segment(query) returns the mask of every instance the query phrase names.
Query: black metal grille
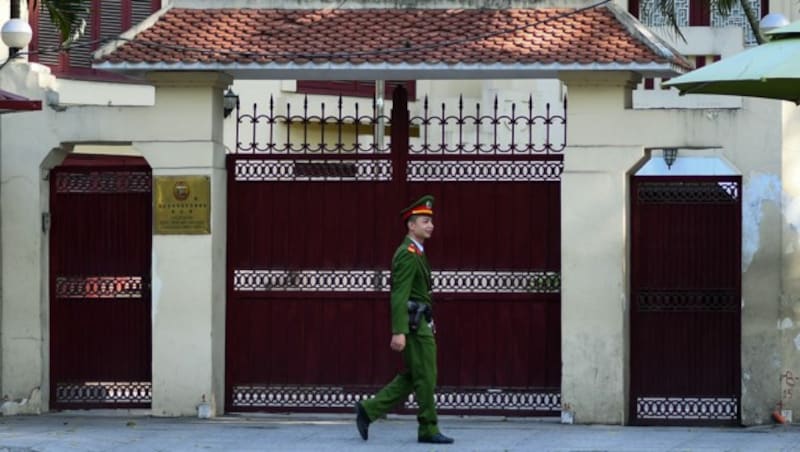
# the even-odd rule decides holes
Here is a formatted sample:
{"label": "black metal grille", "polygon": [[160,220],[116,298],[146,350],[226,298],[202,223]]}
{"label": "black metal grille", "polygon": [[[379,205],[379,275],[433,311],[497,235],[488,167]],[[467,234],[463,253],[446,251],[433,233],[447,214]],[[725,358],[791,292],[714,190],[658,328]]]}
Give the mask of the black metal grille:
{"label": "black metal grille", "polygon": [[234,167],[235,180],[251,182],[274,181],[385,181],[391,180],[392,174],[391,161],[381,159],[355,160],[296,160],[292,159],[284,160],[274,160],[248,159],[236,159]]}
{"label": "black metal grille", "polygon": [[476,102],[474,114],[465,114],[463,96],[459,98],[458,110],[456,114],[448,113],[443,102],[439,114],[432,113],[427,96],[423,102],[422,115],[410,117],[411,126],[420,126],[420,138],[417,142],[411,141],[410,151],[411,155],[528,155],[560,153],[566,148],[566,99],[563,104],[563,113],[559,115],[552,114],[550,103],[545,104],[545,114],[534,114],[533,97],[529,96],[526,110],[519,114],[516,103],[511,104],[508,112],[500,112],[498,97],[494,99],[490,114],[481,114],[481,104]]}
{"label": "black metal grille", "polygon": [[734,292],[730,291],[641,291],[637,299],[639,311],[662,312],[666,311],[701,312],[705,311],[724,312],[737,312],[740,303]]}
{"label": "black metal grille", "polygon": [[98,382],[64,383],[59,382],[56,386],[56,402],[66,404],[84,404],[88,405],[111,404],[150,404],[152,397],[152,382]]}
{"label": "black metal grille", "polygon": [[103,172],[81,173],[58,172],[56,178],[56,189],[58,193],[149,193],[151,190],[151,176],[149,172]]}
{"label": "black metal grille", "polygon": [[737,419],[738,411],[738,399],[734,397],[640,397],[636,399],[637,417],[642,419],[683,420],[712,420],[731,421]]}
{"label": "black metal grille", "polygon": [[[308,96],[305,96],[300,114],[293,114],[291,104],[286,103],[285,114],[281,114],[277,111],[274,98],[270,95],[268,111],[260,114],[257,104],[253,104],[252,113],[242,113],[237,103],[236,153],[291,154],[334,154],[389,153],[390,148],[388,144],[381,145],[373,140],[362,142],[351,138],[361,136],[372,136],[375,128],[382,124],[386,127],[391,125],[390,118],[384,115],[364,114],[358,102],[354,103],[352,113],[345,111],[342,96],[338,100],[335,114],[326,114],[326,103],[320,102],[320,115],[309,114]],[[244,134],[243,125],[250,127],[250,134]],[[372,111],[375,111],[375,102],[373,98]],[[344,142],[349,136],[351,141]]]}
{"label": "black metal grille", "polygon": [[738,202],[739,192],[739,183],[732,182],[648,182],[640,184],[638,190],[638,201],[643,203],[701,204],[730,203]]}
{"label": "black metal grille", "polygon": [[90,276],[86,277],[78,276],[58,276],[56,280],[55,294],[57,298],[142,298],[143,282],[142,276]]}
{"label": "black metal grille", "polygon": [[[325,386],[240,385],[233,388],[233,408],[352,408],[356,402],[370,397],[374,394],[369,389],[359,389]],[[438,388],[435,399],[438,410],[463,410],[559,412],[561,408],[560,392],[551,390],[522,389],[516,390]],[[412,393],[404,404],[404,408],[414,410],[419,408]]]}
{"label": "black metal grille", "polygon": [[[496,97],[488,114],[481,113],[481,104],[476,102],[474,114],[467,114],[461,97],[456,113],[449,113],[443,103],[439,114],[432,113],[427,95],[423,101],[422,113],[409,119],[409,124],[392,124],[390,116],[374,114],[376,105],[373,98],[370,114],[366,114],[358,102],[354,102],[352,108],[345,108],[343,98],[339,97],[333,114],[329,113],[325,102],[320,102],[319,114],[310,113],[308,97],[304,98],[300,113],[294,113],[290,103],[280,113],[271,95],[266,112],[261,112],[254,102],[251,112],[242,112],[237,104],[236,154],[292,155],[349,155],[390,154],[390,143],[377,143],[375,130],[383,125],[387,137],[392,127],[409,127],[410,143],[409,151],[411,155],[504,155],[521,157],[538,155],[561,154],[566,147],[566,100],[561,114],[552,114],[550,103],[546,104],[542,114],[535,114],[532,96],[528,99],[526,107],[518,109],[516,103],[512,103],[507,111],[502,111]],[[518,169],[509,169],[514,175]]]}
{"label": "black metal grille", "polygon": [[490,182],[511,181],[560,181],[563,170],[563,160],[467,160],[437,161],[426,160],[422,161],[409,161],[407,175],[408,180],[413,182],[426,181]]}
{"label": "black metal grille", "polygon": [[[234,279],[233,286],[235,291],[335,291],[358,292],[386,292],[390,290],[390,270],[384,270],[249,270],[239,269],[234,271]],[[447,271],[432,271],[434,292],[483,293],[559,293],[561,280],[559,272]]]}

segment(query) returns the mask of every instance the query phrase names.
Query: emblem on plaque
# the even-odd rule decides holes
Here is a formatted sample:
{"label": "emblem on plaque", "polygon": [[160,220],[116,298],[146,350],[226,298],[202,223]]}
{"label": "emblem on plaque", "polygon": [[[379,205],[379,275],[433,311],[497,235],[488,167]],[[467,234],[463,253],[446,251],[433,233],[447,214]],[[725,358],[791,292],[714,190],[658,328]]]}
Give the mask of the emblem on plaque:
{"label": "emblem on plaque", "polygon": [[173,195],[177,201],[185,201],[189,196],[191,192],[189,185],[183,180],[178,180],[175,184],[173,188]]}
{"label": "emblem on plaque", "polygon": [[210,234],[210,177],[203,175],[191,175],[187,176],[154,176],[154,215],[154,234]]}

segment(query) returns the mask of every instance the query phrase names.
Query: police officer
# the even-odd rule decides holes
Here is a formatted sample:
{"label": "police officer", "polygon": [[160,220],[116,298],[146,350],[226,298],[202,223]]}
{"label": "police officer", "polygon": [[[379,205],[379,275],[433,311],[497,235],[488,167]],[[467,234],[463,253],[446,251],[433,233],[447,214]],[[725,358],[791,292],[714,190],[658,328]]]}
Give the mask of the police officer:
{"label": "police officer", "polygon": [[412,391],[419,406],[418,419],[418,441],[422,443],[449,444],[455,441],[439,432],[434,397],[437,374],[436,361],[436,347],[431,312],[431,270],[424,251],[425,240],[431,237],[433,230],[433,196],[427,195],[400,212],[409,232],[394,254],[392,263],[391,313],[392,335],[390,345],[392,350],[403,353],[405,368],[373,398],[356,403],[356,426],[362,438],[367,441],[369,424],[406,399]]}

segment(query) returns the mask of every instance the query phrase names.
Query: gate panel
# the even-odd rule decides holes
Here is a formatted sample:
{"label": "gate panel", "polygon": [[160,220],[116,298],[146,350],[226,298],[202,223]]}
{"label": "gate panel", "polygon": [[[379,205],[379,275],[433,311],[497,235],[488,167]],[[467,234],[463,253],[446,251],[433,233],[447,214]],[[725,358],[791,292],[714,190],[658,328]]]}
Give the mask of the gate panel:
{"label": "gate panel", "polygon": [[[432,193],[437,199],[436,231],[426,250],[435,269],[442,268],[434,286],[439,348],[439,387],[446,388],[534,388],[541,394],[556,394],[560,385],[560,288],[559,273],[550,269],[560,269],[560,183],[551,181],[501,182],[458,182],[456,177],[444,177],[440,180],[412,184],[410,190],[415,193]],[[425,168],[424,159],[411,162]]]}
{"label": "gate panel", "polygon": [[[558,415],[560,408],[560,178],[564,160],[550,147],[514,142],[514,129],[523,125],[529,139],[535,127],[550,127],[555,117],[501,115],[496,104],[491,116],[428,116],[413,118],[396,109],[391,116],[392,147],[343,139],[344,125],[375,126],[380,118],[342,115],[341,100],[337,116],[309,116],[305,103],[302,115],[276,115],[272,102],[268,114],[239,114],[239,124],[252,124],[252,137],[273,136],[280,124],[292,122],[295,137],[306,137],[304,142],[239,143],[238,153],[228,155],[228,256],[229,282],[227,307],[226,410],[351,411],[355,401],[372,394],[389,381],[402,364],[400,355],[388,351],[390,268],[393,251],[406,232],[398,216],[399,209],[418,194],[431,193],[437,198],[436,234],[425,249],[432,261],[439,350],[439,385],[436,402],[442,413],[499,413],[509,415]],[[446,140],[447,127],[476,128],[463,135],[479,136],[482,121],[488,129],[510,130],[511,143],[476,144],[471,148]],[[409,127],[415,128],[415,142],[408,144]],[[412,395],[404,406],[409,410],[417,407]],[[320,140],[307,138],[312,128]]]}
{"label": "gate panel", "polygon": [[631,422],[635,424],[738,424],[740,420],[741,254],[741,177],[634,177],[632,185],[631,306]]}
{"label": "gate panel", "polygon": [[51,172],[50,289],[50,405],[55,409],[108,407],[115,408],[149,407],[151,398],[151,332],[150,287],[151,233],[151,171],[143,159],[72,156]]}

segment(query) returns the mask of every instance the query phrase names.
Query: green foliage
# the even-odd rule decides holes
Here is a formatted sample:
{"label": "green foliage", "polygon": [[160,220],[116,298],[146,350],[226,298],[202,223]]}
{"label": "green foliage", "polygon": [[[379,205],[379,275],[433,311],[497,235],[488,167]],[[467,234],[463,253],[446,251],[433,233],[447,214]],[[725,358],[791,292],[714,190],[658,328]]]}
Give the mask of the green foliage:
{"label": "green foliage", "polygon": [[90,9],[90,0],[33,0],[32,5],[33,9],[38,9],[40,4],[46,8],[53,23],[59,31],[62,44],[68,44],[75,40],[83,31],[85,24],[85,20],[89,13]]}

